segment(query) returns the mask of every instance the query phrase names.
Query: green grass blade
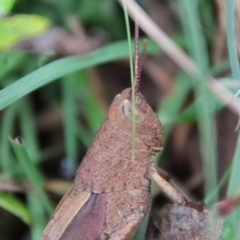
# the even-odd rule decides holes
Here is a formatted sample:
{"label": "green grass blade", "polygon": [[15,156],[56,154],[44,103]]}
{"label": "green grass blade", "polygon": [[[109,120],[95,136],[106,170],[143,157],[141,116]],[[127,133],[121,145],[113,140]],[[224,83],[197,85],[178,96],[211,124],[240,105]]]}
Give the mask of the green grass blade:
{"label": "green grass blade", "polygon": [[14,174],[14,164],[12,161],[12,154],[10,150],[10,144],[8,138],[9,134],[10,136],[14,128],[15,127],[13,127],[17,109],[16,110],[16,105],[12,105],[5,111],[3,116],[1,130],[1,139],[0,152],[0,156],[1,162],[0,162],[2,170],[6,175],[11,176]]}
{"label": "green grass blade", "polygon": [[3,81],[5,76],[16,68],[20,64],[24,62],[26,55],[25,53],[19,52],[2,52],[0,55],[0,64],[1,68],[0,75],[0,82],[2,82]]}
{"label": "green grass blade", "polygon": [[230,67],[230,64],[229,59],[226,59],[222,61],[213,66],[212,66],[211,70],[211,74],[212,76],[219,75],[224,75],[225,73],[225,72],[229,71]]}
{"label": "green grass blade", "polygon": [[[136,67],[138,67],[139,66],[135,66],[135,70],[133,67],[132,51],[131,38],[130,28],[129,19],[126,7],[125,2],[123,2],[124,15],[125,19],[127,33],[128,45],[129,52],[130,68],[131,83],[132,89],[131,95],[132,101],[132,139],[131,158],[133,162],[135,159],[135,152],[136,144],[135,140],[136,132],[136,115],[134,114],[136,110],[135,100],[135,96],[136,94],[134,90],[134,85],[135,85],[134,81],[134,77],[136,78],[136,76],[134,76],[134,70],[136,74]],[[139,46],[134,46],[135,48]],[[137,57],[139,56],[135,56],[133,57]],[[139,37],[137,36],[136,36],[134,37]],[[137,24],[136,22],[135,24]]]}
{"label": "green grass blade", "polygon": [[157,114],[162,123],[164,127],[164,132],[165,136],[169,134],[168,133],[171,129],[172,126],[168,126],[166,125],[171,125],[173,122],[179,115],[180,108],[182,107],[190,90],[192,86],[192,84],[191,80],[186,74],[182,73],[178,74],[178,75],[174,81],[173,86],[173,93],[165,97],[161,104],[160,108],[157,110]]}
{"label": "green grass blade", "polygon": [[21,219],[24,222],[28,225],[30,225],[32,221],[30,214],[26,206],[20,201],[17,198],[10,194],[5,192],[0,192],[0,207],[10,212]]}
{"label": "green grass blade", "polygon": [[[174,118],[170,119],[167,121],[163,122],[163,125],[168,125],[184,123],[191,122],[200,121],[201,119],[201,115],[200,117],[196,114],[196,110],[199,104],[201,104],[202,100],[202,97],[201,97],[197,99],[196,99],[194,103],[192,104],[181,113]],[[211,103],[206,109],[205,107],[206,115],[211,116],[212,116],[218,112],[224,105],[216,96],[209,92],[208,95],[209,102]]]}
{"label": "green grass blade", "polygon": [[215,32],[216,26],[216,22],[215,17],[212,13],[214,12],[214,4],[211,3],[207,0],[203,0],[199,2],[200,6],[200,10],[201,14],[200,13],[203,23],[203,24],[206,29],[205,31],[207,32],[206,35],[209,33]]}
{"label": "green grass blade", "polygon": [[93,138],[93,134],[91,133],[88,132],[90,131],[86,130],[86,129],[82,124],[78,124],[77,131],[76,133],[77,137],[85,147],[89,147],[91,143]]}
{"label": "green grass blade", "polygon": [[38,142],[37,140],[36,129],[34,125],[35,120],[33,114],[33,109],[31,105],[30,99],[24,98],[23,98],[19,104],[20,111],[19,112],[20,123],[21,131],[23,138],[26,143],[27,147],[28,146],[27,150],[31,160],[35,162],[39,161],[41,156],[40,153]]}
{"label": "green grass blade", "polygon": [[230,177],[232,169],[232,163],[225,173],[219,182],[217,187],[214,192],[213,192],[207,196],[206,196],[205,200],[205,204],[208,205],[209,205],[211,201],[212,202],[215,197],[215,195],[219,195],[218,194],[225,184],[226,184]]}
{"label": "green grass blade", "polygon": [[149,208],[149,210],[144,219],[141,223],[139,227],[138,228],[138,229],[134,235],[133,239],[131,240],[144,240],[145,238],[146,233],[149,220],[150,214],[151,205]]}
{"label": "green grass blade", "polygon": [[[225,218],[224,225],[222,232],[221,239],[228,240],[239,239],[239,234],[240,234],[239,230],[240,218],[240,209],[238,208]],[[231,175],[229,183],[227,195],[230,196],[239,193],[240,185],[239,177],[240,161],[240,136],[239,134],[233,161]]]}
{"label": "green grass blade", "polygon": [[228,0],[227,3],[227,29],[226,27],[227,33],[227,39],[229,55],[232,72],[233,78],[235,79],[239,79],[240,81],[240,73],[238,57],[236,45],[235,26],[235,7],[236,1],[234,0]]}
{"label": "green grass blade", "polygon": [[89,78],[87,73],[86,70],[81,70],[83,71],[78,72],[77,79],[78,77],[77,85],[78,93],[77,93],[81,106],[82,106],[80,110],[84,112],[84,114],[86,117],[87,123],[90,129],[91,135],[93,136],[87,137],[92,140],[93,137],[99,128],[104,119],[104,115],[100,105],[96,97],[92,91],[91,92],[91,88]]}
{"label": "green grass blade", "polygon": [[18,139],[12,140],[14,139],[10,139],[10,142],[13,149],[22,169],[26,176],[29,180],[36,190],[39,197],[47,213],[50,215],[52,214],[52,208],[44,191],[42,187],[43,185],[42,177],[40,173],[34,164],[29,157],[25,145]]}
{"label": "green grass blade", "polygon": [[46,215],[44,214],[44,210],[43,206],[41,202],[41,199],[36,196],[32,195],[29,194],[27,197],[28,206],[30,213],[32,217],[33,223],[30,230],[31,232],[31,240],[39,240],[46,225]]}
{"label": "green grass blade", "polygon": [[129,56],[130,68],[131,84],[132,88],[134,85],[134,73],[133,60],[133,56],[132,49],[133,49],[131,41],[131,35],[130,28],[129,19],[126,7],[124,1],[123,3],[124,13],[126,28],[128,43],[128,50]]}
{"label": "green grass blade", "polygon": [[[227,38],[229,55],[232,73],[233,79],[240,80],[240,73],[238,57],[236,45],[235,26],[235,7],[236,1],[232,0],[227,0]],[[232,240],[239,239],[240,211],[239,207],[228,216],[224,219],[224,225],[221,236],[221,239],[228,240]],[[239,175],[240,163],[240,135],[239,135],[236,147],[232,165],[232,170],[227,193],[229,197],[239,191],[240,187]],[[239,111],[240,114],[240,108]]]}
{"label": "green grass blade", "polygon": [[[197,114],[201,121],[199,121],[199,129],[201,154],[203,159],[203,165],[205,177],[205,190],[206,196],[210,193],[216,188],[217,184],[216,155],[215,154],[216,145],[214,127],[213,119],[206,113],[205,108],[208,108],[210,103],[208,98],[207,91],[207,87],[206,80],[208,79],[208,75],[210,71],[209,66],[209,62],[206,45],[202,30],[200,27],[201,23],[199,19],[198,10],[198,5],[199,1],[182,0],[178,0],[181,17],[185,32],[185,35],[188,41],[189,52],[195,61],[197,65],[200,70],[200,76],[191,76],[196,79],[195,84],[195,92],[198,97],[201,97],[201,100],[197,106]],[[218,199],[214,199],[215,202]]]}
{"label": "green grass blade", "polygon": [[91,90],[89,78],[86,70],[81,70],[77,75],[78,81],[76,81],[77,97],[78,110],[78,114],[82,114],[87,117],[86,118],[86,119],[89,129],[81,122],[78,122],[77,127],[76,135],[79,140],[83,143],[85,147],[89,147],[93,139],[94,135],[97,131],[104,118],[103,114],[101,110],[101,106],[98,105],[98,102],[95,96]]}
{"label": "green grass blade", "polygon": [[76,169],[77,163],[77,143],[76,134],[77,126],[76,109],[77,111],[76,104],[75,92],[76,86],[76,79],[77,75],[76,73],[65,77],[62,81],[62,96],[63,114],[64,130],[65,142],[64,140],[68,166],[66,170],[70,173],[66,175],[73,175]]}
{"label": "green grass blade", "polygon": [[[68,57],[58,60],[46,65],[35,71],[27,75],[0,91],[0,110],[4,108],[29,93],[59,78],[76,71],[92,66],[123,58],[128,56],[128,50],[126,41],[122,41],[107,46],[89,53],[85,55]],[[159,47],[153,41],[149,40],[148,49],[149,54],[159,51]]]}

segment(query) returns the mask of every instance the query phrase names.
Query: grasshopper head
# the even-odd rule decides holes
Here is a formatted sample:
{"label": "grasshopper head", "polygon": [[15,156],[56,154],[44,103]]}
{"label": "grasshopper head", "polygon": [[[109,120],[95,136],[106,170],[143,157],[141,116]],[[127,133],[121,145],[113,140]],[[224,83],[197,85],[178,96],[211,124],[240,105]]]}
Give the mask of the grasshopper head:
{"label": "grasshopper head", "polygon": [[[136,137],[141,141],[147,146],[151,148],[158,148],[162,147],[163,141],[163,137],[162,126],[157,116],[149,105],[146,101],[143,95],[137,91],[135,99],[135,111]],[[132,132],[132,120],[133,116],[132,111],[132,97],[131,88],[126,88],[122,93],[117,95],[114,100],[110,107],[108,114],[108,118],[112,120],[118,126],[131,134]]]}

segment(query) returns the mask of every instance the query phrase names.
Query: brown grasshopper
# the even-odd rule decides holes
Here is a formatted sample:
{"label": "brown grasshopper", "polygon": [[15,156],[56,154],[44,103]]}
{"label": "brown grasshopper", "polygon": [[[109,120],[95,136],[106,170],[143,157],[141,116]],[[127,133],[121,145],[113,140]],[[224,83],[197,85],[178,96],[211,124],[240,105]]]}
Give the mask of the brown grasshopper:
{"label": "brown grasshopper", "polygon": [[[175,202],[179,204],[187,204],[186,200],[182,195],[157,173],[151,157],[162,149],[163,141],[163,137],[162,126],[157,116],[148,104],[139,90],[139,86],[143,60],[143,56],[138,60],[138,27],[136,27],[135,36],[135,89],[136,93],[135,104],[136,108],[134,113],[132,113],[132,107],[131,88],[125,89],[121,94],[117,95],[111,105],[106,119],[101,126],[96,135],[87,153],[77,171],[73,186],[60,202],[43,233],[41,240],[103,240],[107,239],[116,240],[127,240],[131,238],[147,212],[151,198],[150,191],[151,180],[154,180],[169,197]],[[131,160],[132,144],[132,122],[133,114],[135,114],[136,125],[135,146],[135,160]]]}

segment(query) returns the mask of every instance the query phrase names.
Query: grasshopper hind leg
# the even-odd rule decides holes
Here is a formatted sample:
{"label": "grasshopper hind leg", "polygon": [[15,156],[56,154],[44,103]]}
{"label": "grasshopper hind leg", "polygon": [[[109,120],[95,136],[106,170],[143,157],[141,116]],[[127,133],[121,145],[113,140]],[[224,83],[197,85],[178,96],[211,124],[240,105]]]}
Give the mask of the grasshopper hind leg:
{"label": "grasshopper hind leg", "polygon": [[136,231],[139,224],[139,220],[135,219],[130,220],[121,230],[120,230],[115,233],[117,234],[115,234],[108,239],[110,240],[130,240],[133,236],[135,232]]}
{"label": "grasshopper hind leg", "polygon": [[99,240],[129,240],[132,238],[138,227],[140,222],[139,223],[139,219],[141,219],[145,216],[144,215],[137,217],[136,214],[131,214],[133,215],[128,216],[127,222],[124,227],[116,231],[109,236],[106,234],[101,234]]}
{"label": "grasshopper hind leg", "polygon": [[105,228],[101,235],[100,240],[130,240],[134,234],[137,228],[143,219],[148,210],[150,200],[151,196],[149,190],[148,191],[145,186],[144,189],[137,189],[125,190],[116,192],[108,193],[107,206],[107,212],[106,217]]}

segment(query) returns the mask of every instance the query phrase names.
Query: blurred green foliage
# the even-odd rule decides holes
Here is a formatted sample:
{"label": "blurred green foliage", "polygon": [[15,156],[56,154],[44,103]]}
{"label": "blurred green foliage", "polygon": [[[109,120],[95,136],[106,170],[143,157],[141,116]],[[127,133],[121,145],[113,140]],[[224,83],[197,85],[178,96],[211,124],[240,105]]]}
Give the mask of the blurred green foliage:
{"label": "blurred green foliage", "polygon": [[31,37],[38,35],[45,31],[50,27],[50,23],[47,19],[40,16],[34,15],[17,15],[10,17],[6,17],[0,20],[0,50],[5,50],[9,48],[20,40],[24,38]]}
{"label": "blurred green foliage", "polygon": [[9,12],[11,9],[15,1],[16,0],[0,0],[0,15],[3,15]]}

